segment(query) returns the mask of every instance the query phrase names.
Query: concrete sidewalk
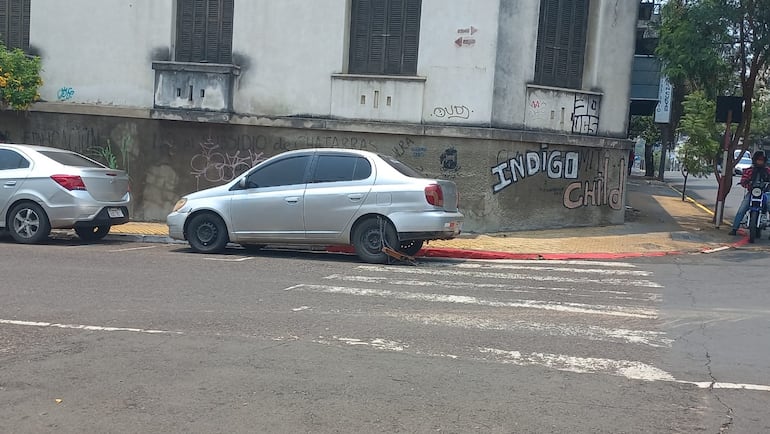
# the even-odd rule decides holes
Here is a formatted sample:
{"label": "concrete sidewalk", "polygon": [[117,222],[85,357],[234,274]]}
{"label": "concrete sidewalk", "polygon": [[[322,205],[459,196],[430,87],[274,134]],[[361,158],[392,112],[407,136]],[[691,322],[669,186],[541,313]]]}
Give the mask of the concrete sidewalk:
{"label": "concrete sidewalk", "polygon": [[[502,259],[525,258],[564,259],[577,258],[615,258],[663,255],[705,251],[728,246],[740,240],[727,235],[727,230],[714,230],[708,211],[692,201],[681,201],[681,195],[665,183],[649,180],[633,175],[628,182],[626,224],[621,226],[594,227],[490,234],[464,234],[455,240],[430,242],[421,254],[425,256]],[[166,224],[132,222],[111,228],[111,236],[124,239],[129,237],[149,241],[168,241]],[[330,251],[351,251],[344,248],[330,248]]]}

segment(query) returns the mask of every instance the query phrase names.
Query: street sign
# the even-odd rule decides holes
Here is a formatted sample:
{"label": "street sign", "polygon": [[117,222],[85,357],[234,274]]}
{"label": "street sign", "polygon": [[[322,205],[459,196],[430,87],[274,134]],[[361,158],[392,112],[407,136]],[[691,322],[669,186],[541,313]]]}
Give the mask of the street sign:
{"label": "street sign", "polygon": [[728,112],[732,111],[731,120],[732,124],[739,124],[742,120],[743,97],[737,96],[718,96],[717,99],[715,121],[719,123],[727,123]]}
{"label": "street sign", "polygon": [[654,123],[665,124],[670,123],[671,113],[672,86],[667,77],[661,76],[660,80],[659,95],[659,101],[656,109]]}

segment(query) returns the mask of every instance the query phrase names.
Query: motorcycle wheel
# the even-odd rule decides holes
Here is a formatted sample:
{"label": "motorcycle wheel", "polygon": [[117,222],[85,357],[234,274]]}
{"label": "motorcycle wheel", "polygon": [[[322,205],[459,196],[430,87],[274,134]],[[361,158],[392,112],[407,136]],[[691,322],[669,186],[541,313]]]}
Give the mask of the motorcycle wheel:
{"label": "motorcycle wheel", "polygon": [[758,221],[759,213],[755,211],[750,212],[749,225],[749,242],[753,244],[758,237],[759,239],[760,231],[758,225]]}

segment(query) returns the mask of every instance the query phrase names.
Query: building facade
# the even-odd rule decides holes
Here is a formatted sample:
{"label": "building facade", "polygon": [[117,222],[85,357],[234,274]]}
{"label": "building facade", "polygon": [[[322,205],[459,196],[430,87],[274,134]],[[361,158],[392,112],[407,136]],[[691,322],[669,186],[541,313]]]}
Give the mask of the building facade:
{"label": "building facade", "polygon": [[8,43],[42,57],[44,85],[40,91],[42,98],[27,115],[5,112],[0,115],[0,127],[12,141],[63,147],[86,153],[110,148],[120,166],[131,173],[135,218],[161,221],[179,195],[230,180],[260,161],[285,150],[309,147],[351,147],[395,155],[430,176],[452,178],[460,187],[468,231],[490,231],[623,223],[628,147],[626,136],[639,2],[606,0],[232,0],[1,0],[0,19],[0,32]]}

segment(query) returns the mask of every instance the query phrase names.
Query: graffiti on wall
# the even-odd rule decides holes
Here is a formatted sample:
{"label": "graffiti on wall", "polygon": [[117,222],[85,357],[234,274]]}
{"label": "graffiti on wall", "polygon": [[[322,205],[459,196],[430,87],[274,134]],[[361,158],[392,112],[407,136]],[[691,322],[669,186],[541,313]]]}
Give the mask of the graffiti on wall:
{"label": "graffiti on wall", "polygon": [[244,151],[238,150],[231,153],[227,152],[221,152],[219,145],[215,144],[212,141],[208,140],[200,144],[201,152],[193,156],[190,162],[192,170],[191,174],[194,175],[199,183],[201,179],[211,183],[228,182],[233,180],[238,176],[247,171],[259,163],[265,160],[264,153],[251,150]]}
{"label": "graffiti on wall", "polygon": [[[571,151],[549,150],[546,144],[538,151],[529,151],[512,154],[507,151],[499,151],[497,159],[497,164],[491,168],[491,174],[496,182],[492,188],[494,194],[500,193],[507,188],[529,178],[543,174],[549,179],[573,181],[563,188],[559,187],[553,191],[562,196],[564,206],[569,209],[593,206],[608,206],[612,209],[620,211],[623,207],[623,199],[627,169],[625,158],[621,158],[617,165],[610,165],[610,157],[607,153],[597,149],[587,149],[579,151]],[[580,180],[582,174],[589,173],[593,176],[587,180]],[[617,171],[618,175],[614,177],[612,171]]]}
{"label": "graffiti on wall", "polygon": [[469,119],[471,115],[474,111],[470,109],[464,105],[452,105],[448,106],[443,106],[435,107],[431,116],[441,119]]}
{"label": "graffiti on wall", "polygon": [[579,172],[579,163],[580,157],[578,152],[566,152],[558,150],[550,150],[544,145],[540,151],[529,151],[511,156],[505,151],[498,152],[498,164],[491,168],[492,175],[496,176],[498,181],[493,187],[493,193],[498,193],[522,180],[535,176],[541,173],[545,173],[549,179],[577,179]]}
{"label": "graffiti on wall", "polygon": [[620,158],[617,166],[613,166],[618,173],[617,181],[614,185],[610,181],[610,156],[604,158],[604,166],[593,179],[582,181],[577,181],[570,184],[565,188],[563,196],[563,204],[568,209],[575,209],[583,207],[596,206],[594,207],[607,206],[614,210],[623,210],[623,198],[626,181],[627,169],[625,158]]}
{"label": "graffiti on wall", "polygon": [[459,164],[458,157],[458,150],[454,147],[450,147],[445,150],[440,156],[441,170],[442,175],[450,178],[454,178],[459,172],[461,168]]}
{"label": "graffiti on wall", "polygon": [[574,104],[572,132],[577,134],[596,135],[598,134],[599,121],[600,95],[576,94]]}
{"label": "graffiti on wall", "polygon": [[75,93],[75,90],[71,87],[61,87],[58,92],[57,97],[59,101],[66,101],[70,100],[74,97]]}

